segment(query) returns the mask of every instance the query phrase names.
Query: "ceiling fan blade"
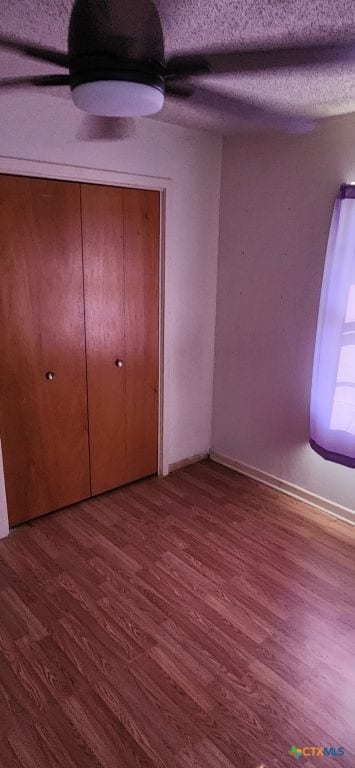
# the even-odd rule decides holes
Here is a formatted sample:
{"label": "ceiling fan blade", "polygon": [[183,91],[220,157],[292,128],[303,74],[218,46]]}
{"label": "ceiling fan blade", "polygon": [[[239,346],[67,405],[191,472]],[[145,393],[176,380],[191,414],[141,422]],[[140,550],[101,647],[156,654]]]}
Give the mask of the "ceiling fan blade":
{"label": "ceiling fan blade", "polygon": [[2,48],[19,53],[31,58],[49,63],[52,63],[62,67],[69,67],[69,56],[65,53],[55,49],[49,48],[24,40],[13,37],[0,36],[0,48]]}
{"label": "ceiling fan blade", "polygon": [[192,84],[187,83],[180,84],[179,82],[175,83],[174,81],[167,81],[165,85],[165,95],[185,99],[191,98],[193,94],[193,88]]}
{"label": "ceiling fan blade", "polygon": [[82,120],[79,130],[77,134],[77,138],[82,141],[120,141],[132,135],[134,131],[134,120],[131,118],[105,117],[92,115],[85,115]]}
{"label": "ceiling fan blade", "polygon": [[68,86],[70,85],[70,75],[39,75],[37,76],[26,76],[11,78],[4,78],[0,79],[0,89],[10,89],[32,87],[39,87],[37,86],[45,87]]}
{"label": "ceiling fan blade", "polygon": [[170,59],[167,63],[166,78],[180,78],[210,74],[214,75],[261,71],[276,69],[310,66],[325,65],[333,63],[355,63],[355,43],[344,43],[331,45],[319,44],[286,48],[258,48],[253,50],[211,51],[181,55]]}
{"label": "ceiling fan blade", "polygon": [[[191,104],[226,115],[226,114],[239,120],[245,120],[255,123],[264,128],[274,128],[293,133],[302,133],[307,132],[313,129],[315,125],[315,121],[304,117],[286,114],[273,109],[249,102],[245,99],[226,94],[221,93],[209,88],[194,86],[191,96]],[[173,98],[181,99],[179,95],[170,92],[168,95]]]}

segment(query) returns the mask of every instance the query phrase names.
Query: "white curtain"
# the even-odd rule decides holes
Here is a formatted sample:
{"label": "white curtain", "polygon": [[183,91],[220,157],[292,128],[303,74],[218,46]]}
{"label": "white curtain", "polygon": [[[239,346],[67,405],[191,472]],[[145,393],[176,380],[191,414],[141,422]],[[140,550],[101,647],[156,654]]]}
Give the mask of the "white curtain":
{"label": "white curtain", "polygon": [[314,361],[311,402],[311,446],[327,459],[355,467],[355,199],[345,198],[336,200],[329,236],[320,302]]}

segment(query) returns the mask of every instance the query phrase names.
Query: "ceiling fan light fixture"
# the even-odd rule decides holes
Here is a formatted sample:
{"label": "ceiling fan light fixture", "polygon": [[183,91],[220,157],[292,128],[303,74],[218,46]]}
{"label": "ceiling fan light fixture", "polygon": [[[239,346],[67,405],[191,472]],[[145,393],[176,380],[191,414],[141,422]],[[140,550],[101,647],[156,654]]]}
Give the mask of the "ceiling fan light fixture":
{"label": "ceiling fan light fixture", "polygon": [[162,109],[164,102],[164,91],[158,87],[144,83],[127,80],[111,80],[99,80],[77,84],[72,89],[72,97],[75,105],[80,109],[92,115],[111,117],[136,117],[150,115],[158,112]]}

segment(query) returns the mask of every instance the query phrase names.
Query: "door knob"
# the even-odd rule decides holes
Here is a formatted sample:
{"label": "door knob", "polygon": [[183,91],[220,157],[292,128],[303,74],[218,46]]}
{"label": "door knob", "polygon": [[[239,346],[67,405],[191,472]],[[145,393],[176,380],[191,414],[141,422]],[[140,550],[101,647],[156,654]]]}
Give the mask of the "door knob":
{"label": "door knob", "polygon": [[55,373],[52,371],[47,371],[45,375],[46,379],[52,381],[55,377]]}
{"label": "door knob", "polygon": [[115,361],[115,365],[120,368],[121,368],[125,365],[124,364],[123,360],[119,359],[116,359]]}

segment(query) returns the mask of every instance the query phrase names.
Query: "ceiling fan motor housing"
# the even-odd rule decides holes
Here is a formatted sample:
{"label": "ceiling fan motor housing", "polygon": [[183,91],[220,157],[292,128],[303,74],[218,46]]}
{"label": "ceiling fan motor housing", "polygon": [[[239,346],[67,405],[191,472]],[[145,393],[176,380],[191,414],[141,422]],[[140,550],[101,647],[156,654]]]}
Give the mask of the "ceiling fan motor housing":
{"label": "ceiling fan motor housing", "polygon": [[72,57],[70,64],[70,83],[73,101],[78,108],[91,114],[112,117],[129,117],[149,115],[160,111],[164,103],[165,90],[164,67],[161,63],[151,60],[135,60],[116,57],[112,55],[95,53]]}

